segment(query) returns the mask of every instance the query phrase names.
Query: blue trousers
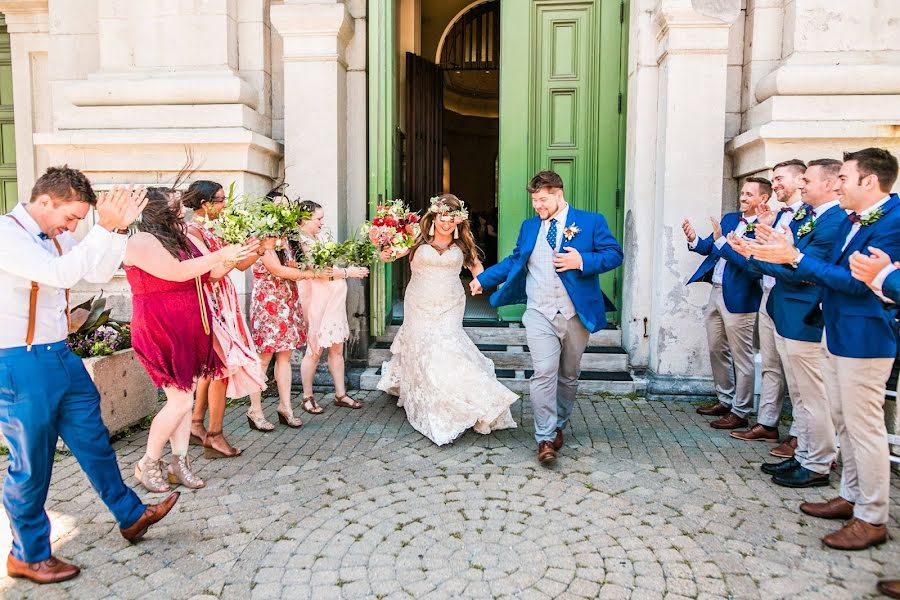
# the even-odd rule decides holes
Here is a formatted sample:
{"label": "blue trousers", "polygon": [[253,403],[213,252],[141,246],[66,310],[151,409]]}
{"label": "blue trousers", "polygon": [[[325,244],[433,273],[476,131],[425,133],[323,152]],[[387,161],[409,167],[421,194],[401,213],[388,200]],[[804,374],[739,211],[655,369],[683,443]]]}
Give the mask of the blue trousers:
{"label": "blue trousers", "polygon": [[100,396],[80,358],[70,352],[63,341],[48,345],[36,345],[28,352],[25,347],[0,349],[0,427],[9,447],[9,468],[3,487],[3,503],[8,515],[13,537],[12,553],[15,558],[32,564],[51,557],[50,522],[44,508],[49,488],[57,439],[61,437],[76,458],[94,488],[122,527],[129,527],[143,514],[145,507],[135,493],[123,482],[109,438],[108,431],[101,419]]}

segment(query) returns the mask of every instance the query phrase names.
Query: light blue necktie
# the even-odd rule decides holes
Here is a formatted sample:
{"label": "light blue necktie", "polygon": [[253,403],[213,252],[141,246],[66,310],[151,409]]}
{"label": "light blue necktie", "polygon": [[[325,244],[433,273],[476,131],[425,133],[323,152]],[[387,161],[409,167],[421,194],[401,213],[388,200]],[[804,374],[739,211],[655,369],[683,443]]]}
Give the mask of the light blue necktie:
{"label": "light blue necktie", "polygon": [[557,230],[557,222],[555,218],[551,219],[547,235],[547,240],[552,249],[556,250]]}

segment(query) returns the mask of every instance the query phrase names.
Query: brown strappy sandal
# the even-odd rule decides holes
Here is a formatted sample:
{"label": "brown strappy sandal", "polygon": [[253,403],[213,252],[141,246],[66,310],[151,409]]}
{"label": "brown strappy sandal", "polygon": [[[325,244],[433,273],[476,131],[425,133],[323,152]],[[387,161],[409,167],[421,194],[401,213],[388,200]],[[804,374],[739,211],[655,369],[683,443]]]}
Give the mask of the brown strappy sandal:
{"label": "brown strappy sandal", "polygon": [[336,398],[334,404],[340,407],[344,407],[356,410],[362,408],[362,404],[346,395],[342,396]]}
{"label": "brown strappy sandal", "polygon": [[[207,432],[205,440],[203,444],[203,452],[204,458],[210,459],[229,458],[240,456],[243,450],[231,446],[224,437],[221,430],[216,432]],[[211,444],[210,440],[217,437],[221,437],[224,443],[229,449],[225,451],[217,449]]]}
{"label": "brown strappy sandal", "polygon": [[[204,438],[197,435],[192,430],[190,434],[189,443],[191,445],[204,446]],[[199,423],[202,427],[205,419],[192,419],[191,424],[193,425]]]}
{"label": "brown strappy sandal", "polygon": [[303,424],[302,420],[293,415],[294,414],[287,415],[283,413],[279,410],[276,410],[278,417],[280,423],[294,429],[299,429]]}
{"label": "brown strappy sandal", "polygon": [[303,398],[301,405],[302,409],[308,413],[313,414],[321,414],[324,410],[316,401],[313,396]]}

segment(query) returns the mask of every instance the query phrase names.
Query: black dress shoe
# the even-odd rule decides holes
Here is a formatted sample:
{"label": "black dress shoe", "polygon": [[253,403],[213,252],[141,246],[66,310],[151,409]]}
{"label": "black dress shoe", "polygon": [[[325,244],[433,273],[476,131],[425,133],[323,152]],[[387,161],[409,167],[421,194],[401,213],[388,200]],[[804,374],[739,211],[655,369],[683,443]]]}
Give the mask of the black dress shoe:
{"label": "black dress shoe", "polygon": [[790,458],[776,463],[763,463],[760,468],[762,472],[771,475],[782,474],[800,467],[799,461],[794,458]]}
{"label": "black dress shoe", "polygon": [[794,488],[802,488],[822,486],[828,486],[830,482],[830,474],[819,474],[801,466],[796,469],[779,474],[773,475],[772,479],[774,483],[782,486]]}

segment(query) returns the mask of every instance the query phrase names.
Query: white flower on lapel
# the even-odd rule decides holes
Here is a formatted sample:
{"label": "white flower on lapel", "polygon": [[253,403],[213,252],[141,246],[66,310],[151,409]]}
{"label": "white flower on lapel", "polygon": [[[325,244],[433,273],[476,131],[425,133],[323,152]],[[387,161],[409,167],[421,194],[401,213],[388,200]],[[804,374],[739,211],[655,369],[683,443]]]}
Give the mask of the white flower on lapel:
{"label": "white flower on lapel", "polygon": [[576,235],[581,232],[580,228],[573,222],[563,231],[563,235],[566,241],[571,241],[574,237]]}

